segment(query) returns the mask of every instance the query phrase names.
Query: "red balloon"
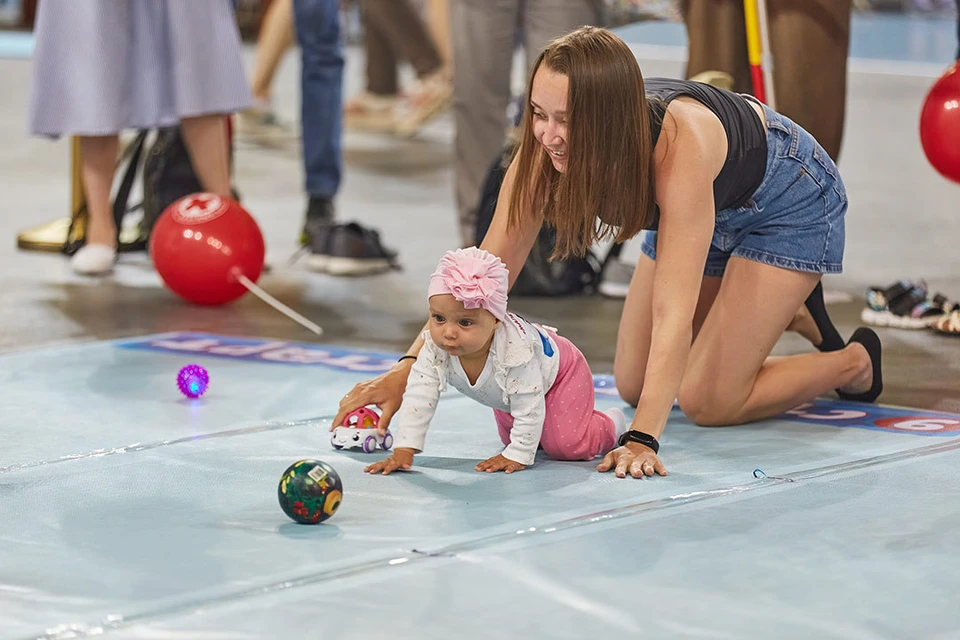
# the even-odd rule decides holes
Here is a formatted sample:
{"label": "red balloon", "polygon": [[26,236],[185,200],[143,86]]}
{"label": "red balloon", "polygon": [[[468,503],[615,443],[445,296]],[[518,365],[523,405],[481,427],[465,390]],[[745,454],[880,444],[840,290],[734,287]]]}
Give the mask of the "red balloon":
{"label": "red balloon", "polygon": [[921,142],[926,156],[933,167],[947,179],[960,183],[960,62],[950,67],[945,74],[938,79],[929,92],[923,104],[920,121]]}
{"label": "red balloon", "polygon": [[237,280],[240,273],[253,282],[257,281],[263,270],[265,253],[265,246],[261,230],[251,215],[238,203],[232,199],[209,193],[197,193],[185,197],[171,204],[158,219],[150,235],[150,254],[156,269],[164,282],[174,293],[191,302],[206,305],[224,304],[242,296],[248,290]]}

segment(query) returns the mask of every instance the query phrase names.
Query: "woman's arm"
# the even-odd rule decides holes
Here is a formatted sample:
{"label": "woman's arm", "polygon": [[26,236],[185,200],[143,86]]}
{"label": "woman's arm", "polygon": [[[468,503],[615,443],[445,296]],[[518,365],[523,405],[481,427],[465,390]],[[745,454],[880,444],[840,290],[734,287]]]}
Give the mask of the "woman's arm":
{"label": "woman's arm", "polygon": [[657,238],[657,254],[652,294],[652,331],[643,387],[632,427],[659,439],[678,392],[692,341],[692,325],[707,256],[714,228],[715,210],[713,195],[713,180],[717,172],[713,155],[700,134],[695,131],[680,131],[673,143],[674,147],[658,168],[657,197],[661,212]]}
{"label": "woman's arm", "polygon": [[[512,162],[506,173],[501,187],[493,220],[480,247],[501,258],[507,266],[512,287],[538,235],[542,222],[542,214],[528,215],[518,230],[508,226],[508,210],[516,178],[516,163]],[[400,406],[413,360],[406,359],[398,362],[388,371],[370,380],[359,383],[341,399],[338,412],[334,418],[333,424],[340,424],[348,413],[363,406],[376,405],[381,411],[380,425],[385,429]],[[424,344],[421,332],[407,351],[407,355],[417,355]]]}
{"label": "woman's arm", "polygon": [[[669,117],[656,153],[657,200],[661,211],[657,237],[657,255],[651,298],[653,322],[643,387],[631,428],[659,439],[678,393],[692,342],[692,324],[715,221],[713,182],[724,164],[727,148],[725,133],[719,120],[704,108],[679,105],[677,117]],[[666,475],[665,467],[651,448],[636,442],[628,442],[607,454],[596,469],[602,472],[614,469],[617,476]]]}

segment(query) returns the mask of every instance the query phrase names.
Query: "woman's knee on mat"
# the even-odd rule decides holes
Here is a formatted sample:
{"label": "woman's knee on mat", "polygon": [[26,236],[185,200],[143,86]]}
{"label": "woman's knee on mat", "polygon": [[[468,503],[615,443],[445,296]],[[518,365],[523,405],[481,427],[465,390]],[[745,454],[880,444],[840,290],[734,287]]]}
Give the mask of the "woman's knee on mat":
{"label": "woman's knee on mat", "polygon": [[681,385],[678,395],[678,403],[680,408],[687,417],[698,426],[729,426],[737,423],[742,409],[742,403],[737,396],[707,381],[689,381],[685,378]]}
{"label": "woman's knee on mat", "polygon": [[618,368],[615,361],[614,370],[614,379],[616,388],[621,399],[633,408],[636,408],[643,388],[643,376],[642,372],[638,374],[634,372],[625,372]]}

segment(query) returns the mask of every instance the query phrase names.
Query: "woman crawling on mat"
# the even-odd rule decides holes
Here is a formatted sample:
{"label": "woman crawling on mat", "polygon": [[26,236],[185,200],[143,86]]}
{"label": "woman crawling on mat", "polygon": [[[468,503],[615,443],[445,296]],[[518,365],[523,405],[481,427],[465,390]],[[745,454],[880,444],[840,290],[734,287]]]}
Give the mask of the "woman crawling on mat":
{"label": "woman crawling on mat", "polygon": [[[631,425],[596,469],[636,477],[667,473],[659,455],[659,441],[675,399],[688,418],[702,426],[736,425],[774,416],[834,389],[843,399],[872,402],[882,393],[880,340],[872,330],[860,327],[845,346],[823,310],[821,275],[841,272],[847,195],[834,163],[812,137],[795,123],[747,96],[688,81],[642,77],[638,63],[624,42],[607,30],[585,26],[550,43],[533,66],[518,149],[507,171],[492,224],[480,247],[503,259],[513,284],[544,222],[556,227],[556,256],[582,254],[604,235],[621,242],[643,233],[642,251],[622,311],[613,370],[620,397],[637,409]],[[348,411],[373,403],[383,410],[383,427],[401,405],[412,362],[406,358],[380,377],[359,384],[342,399],[336,425]],[[772,348],[800,310],[814,319],[820,352],[771,358]],[[416,355],[425,342],[419,337],[407,354]]]}

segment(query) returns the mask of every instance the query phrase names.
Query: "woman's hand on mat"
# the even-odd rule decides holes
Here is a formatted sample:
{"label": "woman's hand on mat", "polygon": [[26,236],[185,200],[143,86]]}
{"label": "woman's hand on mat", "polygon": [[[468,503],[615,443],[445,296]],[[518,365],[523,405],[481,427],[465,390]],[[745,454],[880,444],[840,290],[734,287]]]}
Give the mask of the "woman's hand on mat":
{"label": "woman's hand on mat", "polygon": [[381,412],[377,428],[380,435],[385,435],[390,422],[393,416],[400,407],[413,360],[407,359],[396,364],[388,371],[372,379],[358,383],[341,399],[338,412],[331,424],[330,431],[341,425],[345,417],[352,411],[370,405],[375,405]]}
{"label": "woman's hand on mat", "polygon": [[630,442],[607,453],[596,469],[600,472],[605,472],[615,468],[616,477],[623,478],[629,473],[633,478],[639,478],[656,474],[663,476],[667,475],[666,469],[655,452],[644,444]]}
{"label": "woman's hand on mat", "polygon": [[478,471],[490,473],[499,471],[503,471],[508,474],[513,472],[523,470],[525,465],[506,458],[501,453],[476,465],[475,470]]}
{"label": "woman's hand on mat", "polygon": [[409,448],[396,448],[390,457],[386,459],[367,466],[364,471],[372,474],[381,473],[387,475],[396,470],[408,470],[412,466],[414,455],[414,450]]}

